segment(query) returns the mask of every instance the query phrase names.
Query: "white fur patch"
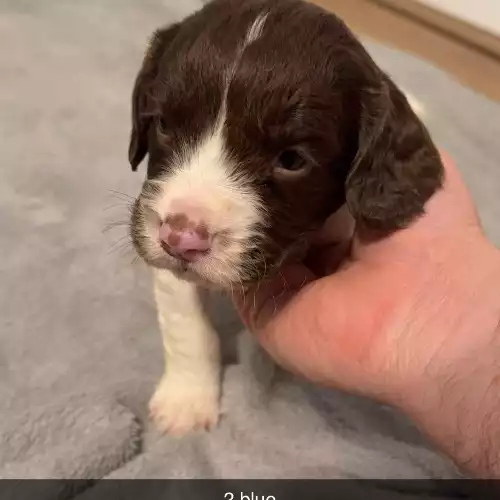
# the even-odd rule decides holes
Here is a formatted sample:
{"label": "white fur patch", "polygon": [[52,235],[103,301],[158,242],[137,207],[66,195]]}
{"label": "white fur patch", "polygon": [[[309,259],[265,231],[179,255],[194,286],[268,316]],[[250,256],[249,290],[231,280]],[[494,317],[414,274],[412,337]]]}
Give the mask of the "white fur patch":
{"label": "white fur patch", "polygon": [[252,24],[247,33],[245,41],[245,46],[246,46],[255,41],[262,36],[263,31],[267,17],[267,14],[260,14],[255,20]]}
{"label": "white fur patch", "polygon": [[219,114],[219,126],[223,126],[226,114],[227,98],[228,90],[237,68],[240,62],[242,55],[247,47],[252,43],[259,39],[262,35],[268,13],[265,14],[259,14],[250,26],[243,42],[237,51],[235,58],[230,67],[226,75],[226,79],[221,108]]}
{"label": "white fur patch", "polygon": [[[226,153],[223,134],[223,117],[220,117],[214,131],[208,134],[190,151],[185,151],[173,167],[172,172],[163,179],[150,182],[160,189],[161,196],[155,195],[145,202],[158,216],[158,220],[164,220],[171,214],[182,213],[192,220],[203,222],[214,237],[211,254],[191,265],[193,271],[209,282],[222,285],[227,285],[240,279],[243,253],[248,250],[249,240],[256,235],[257,224],[264,221],[264,210],[258,197],[242,174],[238,174],[236,166]],[[164,252],[158,242],[158,223],[151,222],[148,233],[154,247],[149,249],[160,257]],[[220,241],[219,235],[223,235],[224,242]]]}

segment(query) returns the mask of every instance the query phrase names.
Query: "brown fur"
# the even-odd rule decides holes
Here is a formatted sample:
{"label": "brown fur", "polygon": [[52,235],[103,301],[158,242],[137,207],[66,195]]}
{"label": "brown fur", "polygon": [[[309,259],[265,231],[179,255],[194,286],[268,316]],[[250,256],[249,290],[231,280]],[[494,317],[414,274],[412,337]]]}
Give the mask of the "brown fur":
{"label": "brown fur", "polygon": [[[299,0],[215,0],[182,22],[156,32],[136,82],[133,94],[133,121],[129,157],[134,171],[148,152],[148,179],[168,172],[170,158],[179,153],[181,145],[196,141],[217,116],[223,99],[224,79],[237,57],[238,42],[259,13],[267,12],[266,25],[261,37],[243,51],[233,73],[227,96],[226,143],[240,170],[248,175],[270,212],[270,225],[262,229],[266,237],[258,250],[266,256],[261,266],[270,269],[283,255],[283,249],[298,246],[345,202],[361,230],[379,235],[403,228],[423,213],[426,201],[441,186],[443,170],[439,155],[425,127],[413,112],[401,91],[376,64],[343,22],[334,15]],[[295,150],[306,167],[292,173],[281,168],[282,152]]]}

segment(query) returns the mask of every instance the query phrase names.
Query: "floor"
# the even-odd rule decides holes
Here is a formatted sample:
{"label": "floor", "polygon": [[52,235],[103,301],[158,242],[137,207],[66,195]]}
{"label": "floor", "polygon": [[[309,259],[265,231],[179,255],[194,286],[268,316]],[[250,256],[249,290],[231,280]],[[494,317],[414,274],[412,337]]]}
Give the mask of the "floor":
{"label": "floor", "polygon": [[452,38],[384,6],[376,0],[312,0],[316,3],[336,13],[357,33],[423,58],[457,78],[461,83],[490,98],[500,102],[500,60],[480,52],[458,42]]}

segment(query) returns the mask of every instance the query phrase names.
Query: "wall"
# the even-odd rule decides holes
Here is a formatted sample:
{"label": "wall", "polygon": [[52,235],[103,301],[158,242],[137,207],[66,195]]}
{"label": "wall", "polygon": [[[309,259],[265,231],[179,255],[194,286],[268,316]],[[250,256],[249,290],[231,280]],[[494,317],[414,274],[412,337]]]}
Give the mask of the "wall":
{"label": "wall", "polygon": [[417,0],[422,3],[440,10],[487,30],[492,33],[500,36],[500,0]]}

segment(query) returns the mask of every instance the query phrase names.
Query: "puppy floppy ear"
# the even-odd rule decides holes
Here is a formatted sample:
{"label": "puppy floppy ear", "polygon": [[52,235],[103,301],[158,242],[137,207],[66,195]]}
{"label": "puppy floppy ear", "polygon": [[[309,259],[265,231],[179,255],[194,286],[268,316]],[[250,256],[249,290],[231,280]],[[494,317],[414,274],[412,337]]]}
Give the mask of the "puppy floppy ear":
{"label": "puppy floppy ear", "polygon": [[130,138],[128,155],[130,164],[133,171],[136,171],[138,166],[147,154],[148,146],[148,134],[154,112],[155,104],[153,100],[153,87],[156,81],[158,75],[161,58],[168,45],[173,41],[179,30],[179,25],[175,24],[165,29],[159,30],[153,34],[150,42],[140,70],[136,78],[132,94],[132,128]]}
{"label": "puppy floppy ear", "polygon": [[373,89],[365,89],[361,98],[361,105],[358,141],[358,150],[345,183],[347,205],[360,228],[383,233],[389,232],[406,227],[414,219],[424,213],[425,203],[442,184],[444,172],[439,153],[434,145],[426,128],[415,114],[404,95],[385,74],[380,87]]}

